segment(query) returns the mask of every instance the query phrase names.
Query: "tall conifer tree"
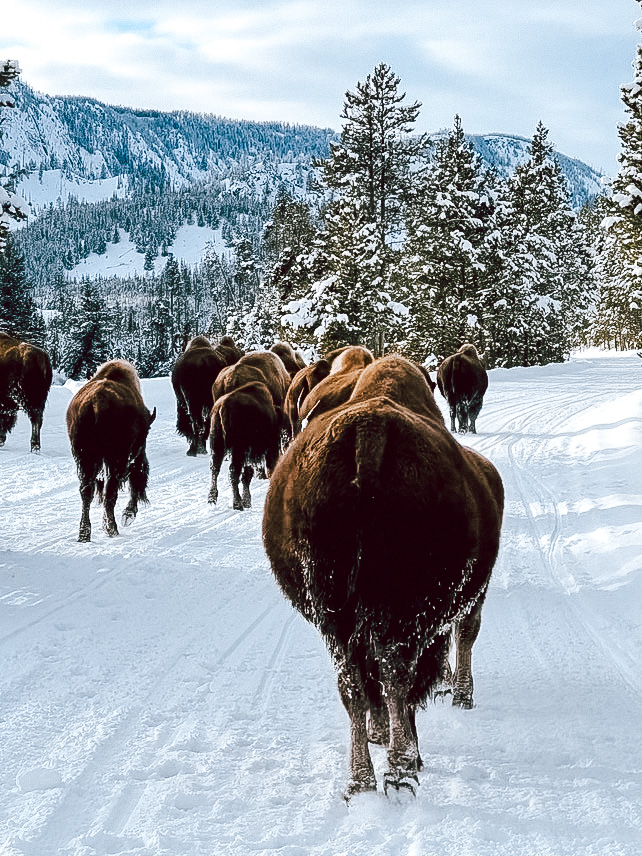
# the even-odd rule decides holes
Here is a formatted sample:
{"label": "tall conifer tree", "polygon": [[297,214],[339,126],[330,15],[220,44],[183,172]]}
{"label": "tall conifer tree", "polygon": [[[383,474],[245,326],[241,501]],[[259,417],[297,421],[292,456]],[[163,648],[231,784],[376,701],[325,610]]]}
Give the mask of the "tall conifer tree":
{"label": "tall conifer tree", "polygon": [[460,117],[456,115],[453,130],[437,141],[431,166],[417,175],[412,193],[412,214],[408,220],[408,236],[404,250],[403,270],[408,284],[410,312],[405,350],[416,359],[422,361],[430,354],[441,360],[466,342],[479,339],[480,294],[484,269],[484,250],[493,211],[492,199],[488,191],[488,179],[481,167],[481,162],[470,143],[466,141]]}
{"label": "tall conifer tree", "polygon": [[[612,184],[612,193],[609,200],[607,215],[603,222],[606,235],[600,246],[597,258],[597,274],[601,290],[596,323],[599,339],[618,348],[642,347],[642,44],[638,43],[636,52],[633,81],[621,87],[621,96],[629,120],[618,128],[621,144],[619,171]],[[642,21],[637,21],[637,28],[642,30]]]}

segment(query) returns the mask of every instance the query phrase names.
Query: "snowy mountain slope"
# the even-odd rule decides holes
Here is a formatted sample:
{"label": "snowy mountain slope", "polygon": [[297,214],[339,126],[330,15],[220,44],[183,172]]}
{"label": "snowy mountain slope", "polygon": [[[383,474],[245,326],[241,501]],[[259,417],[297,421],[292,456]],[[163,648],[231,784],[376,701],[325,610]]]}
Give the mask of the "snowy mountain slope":
{"label": "snowy mountain slope", "polygon": [[[108,199],[114,193],[133,193],[137,183],[150,177],[178,187],[215,175],[225,174],[233,166],[241,170],[242,182],[255,183],[259,194],[276,179],[297,188],[302,177],[290,174],[293,166],[309,167],[312,157],[325,158],[336,135],[332,130],[275,123],[258,123],[228,120],[219,117],[183,112],[164,113],[111,106],[88,98],[56,97],[36,92],[20,81],[11,85],[16,108],[4,111],[5,121],[0,148],[0,164],[24,166],[33,171],[19,187],[36,211],[48,204],[74,196],[81,201]],[[528,140],[510,134],[469,135],[470,139],[487,166],[495,166],[503,176],[527,158]],[[577,208],[602,189],[602,176],[586,164],[562,154],[557,154]]]}
{"label": "snowy mountain slope", "polygon": [[[505,177],[511,173],[515,166],[527,160],[530,141],[522,137],[497,133],[484,135],[470,135],[469,139],[486,165],[495,167],[500,176]],[[555,152],[554,156],[558,161],[566,178],[571,197],[572,206],[577,210],[589,199],[604,192],[606,179],[601,173],[579,160],[560,153]]]}
{"label": "snowy mountain slope", "polygon": [[[105,254],[91,253],[87,258],[80,261],[68,274],[70,279],[80,279],[84,277],[95,278],[145,276],[145,256],[137,251],[134,244],[123,230],[119,230],[121,240],[116,244],[109,242]],[[220,229],[214,230],[206,226],[200,227],[195,224],[184,224],[178,231],[174,241],[167,250],[177,259],[193,267],[201,263],[207,247],[212,247],[220,257],[231,257],[231,249],[224,244]],[[155,275],[161,275],[167,262],[167,257],[159,255],[153,261]]]}
{"label": "snowy mountain slope", "polygon": [[9,87],[16,107],[3,113],[6,119],[0,151],[0,162],[45,170],[63,167],[68,175],[89,180],[127,174],[138,176],[161,170],[173,186],[179,187],[233,164],[266,158],[273,162],[296,162],[300,157],[308,161],[314,156],[325,156],[334,131],[277,123],[230,120],[215,116],[178,111],[169,113],[131,109],[104,104],[93,99],[77,97],[56,97],[36,92],[23,82],[15,82]]}
{"label": "snowy mountain slope", "polygon": [[[347,808],[339,796],[347,775],[348,727],[328,655],[318,634],[285,603],[273,579],[261,545],[260,524],[266,482],[253,483],[254,509],[234,513],[225,480],[218,507],[207,507],[208,461],[186,458],[184,442],[174,434],[174,400],[168,378],[142,381],[146,403],[159,409],[149,440],[151,503],[119,538],[109,540],[100,529],[101,509],[93,507],[94,541],[88,546],[75,542],[81,506],[63,418],[73,389],[53,387],[44,420],[42,455],[28,454],[29,423],[22,415],[0,454],[0,723],[0,853],[4,856],[248,856],[372,856],[639,856],[642,839],[642,749],[638,738],[642,680],[642,493],[639,477],[642,448],[642,366],[636,354],[580,356],[563,365],[492,371],[477,436],[462,439],[495,462],[505,481],[507,503],[501,550],[489,592],[474,661],[477,707],[470,712],[432,704],[417,719],[425,767],[416,801],[398,806],[379,794],[357,796]],[[381,774],[385,753],[374,747],[375,767]]]}

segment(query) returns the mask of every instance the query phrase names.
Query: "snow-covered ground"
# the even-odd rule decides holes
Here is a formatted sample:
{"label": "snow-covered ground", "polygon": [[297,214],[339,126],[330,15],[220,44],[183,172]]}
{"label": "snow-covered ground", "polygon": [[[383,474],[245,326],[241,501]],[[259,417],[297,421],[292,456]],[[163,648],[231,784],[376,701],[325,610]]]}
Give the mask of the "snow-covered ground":
{"label": "snow-covered ground", "polygon": [[[23,415],[0,454],[0,852],[4,856],[203,856],[265,854],[300,856],[638,856],[642,851],[642,607],[642,362],[634,353],[610,358],[590,353],[561,366],[493,371],[477,434],[462,440],[489,456],[504,477],[507,501],[503,539],[475,652],[476,707],[470,712],[432,704],[417,717],[425,768],[416,800],[396,805],[380,793],[357,796],[347,807],[340,796],[347,777],[348,723],[337,692],[333,670],[320,636],[282,599],[262,550],[260,528],[266,482],[253,483],[254,508],[235,513],[225,479],[217,508],[207,506],[208,460],[186,458],[185,444],[174,432],[174,400],[168,378],[143,381],[146,403],[159,409],[149,439],[151,503],[117,539],[101,532],[99,507],[92,508],[93,543],[76,543],[81,506],[63,418],[72,390],[53,387],[45,416],[41,456],[28,454],[29,425]],[[385,751],[372,747],[378,774],[384,769]]]}
{"label": "snow-covered ground", "polygon": [[[144,268],[145,255],[137,251],[135,246],[124,229],[119,229],[120,242],[116,243],[108,242],[105,254],[92,253],[80,262],[66,275],[68,279],[121,277],[122,278],[148,275]],[[178,230],[173,244],[168,248],[177,260],[193,267],[201,263],[208,246],[220,256],[231,257],[232,253],[223,240],[220,228],[215,230],[206,226],[200,227],[195,224],[183,224]],[[158,276],[162,273],[167,263],[167,258],[159,254],[154,260],[154,273]]]}

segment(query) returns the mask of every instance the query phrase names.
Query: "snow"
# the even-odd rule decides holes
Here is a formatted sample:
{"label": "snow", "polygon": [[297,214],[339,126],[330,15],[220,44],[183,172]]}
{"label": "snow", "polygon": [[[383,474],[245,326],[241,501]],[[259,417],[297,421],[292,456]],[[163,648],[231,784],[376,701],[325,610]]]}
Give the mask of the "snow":
{"label": "snow", "polygon": [[[186,445],[174,432],[175,404],[169,378],[142,381],[146,404],[159,410],[148,440],[151,503],[118,538],[109,539],[100,528],[101,508],[92,507],[93,542],[77,544],[80,500],[63,417],[74,387],[52,387],[46,410],[40,456],[29,454],[29,423],[22,413],[0,454],[0,735],[0,853],[4,856],[248,856],[373,856],[638,856],[642,850],[642,748],[638,739],[642,681],[642,485],[642,361],[635,355],[588,351],[561,365],[493,371],[476,435],[459,438],[491,459],[502,473],[506,491],[505,526],[474,657],[476,707],[471,712],[433,704],[417,715],[424,769],[416,800],[397,804],[379,793],[357,796],[347,807],[340,796],[347,777],[349,731],[329,657],[318,633],[287,605],[272,577],[261,543],[261,514],[267,483],[253,482],[253,509],[235,513],[225,478],[217,507],[208,506],[209,461],[185,456]],[[380,781],[386,752],[372,747]]]}
{"label": "snow", "polygon": [[[123,229],[119,229],[120,241],[116,244],[108,242],[106,254],[91,253],[87,258],[80,261],[67,275],[68,279],[94,278],[116,276],[124,278],[136,275],[143,276],[148,275],[144,268],[145,254],[137,252],[135,245]],[[230,253],[223,243],[220,229],[215,230],[209,227],[200,227],[194,224],[184,224],[178,229],[175,240],[168,250],[179,262],[183,262],[193,267],[201,263],[208,243],[221,255]],[[154,271],[157,276],[162,273],[167,263],[167,257],[160,254],[154,259]]]}
{"label": "snow", "polygon": [[51,204],[66,203],[72,196],[80,202],[94,203],[107,200],[114,197],[125,198],[129,193],[128,176],[120,176],[91,180],[74,176],[68,177],[62,169],[43,170],[41,177],[38,170],[29,173],[18,185],[19,191],[29,204],[33,213],[37,213]]}

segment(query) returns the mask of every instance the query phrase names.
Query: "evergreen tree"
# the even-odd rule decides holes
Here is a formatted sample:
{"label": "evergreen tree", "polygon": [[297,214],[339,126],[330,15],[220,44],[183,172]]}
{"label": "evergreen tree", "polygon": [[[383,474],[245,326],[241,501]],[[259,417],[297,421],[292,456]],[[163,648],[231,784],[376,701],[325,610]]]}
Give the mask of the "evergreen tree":
{"label": "evergreen tree", "polygon": [[481,347],[480,334],[481,296],[493,209],[489,177],[482,171],[480,158],[476,155],[471,144],[466,141],[460,117],[456,115],[453,130],[437,142],[430,167],[417,175],[412,193],[412,208],[407,227],[408,235],[404,251],[403,273],[406,283],[410,311],[405,349],[413,358],[422,361],[431,354],[439,361],[459,348],[464,342],[473,341]]}
{"label": "evergreen tree", "polygon": [[63,370],[72,380],[91,376],[98,366],[110,358],[110,349],[109,336],[110,332],[109,317],[105,302],[100,296],[94,283],[86,277],[81,282],[79,295],[70,308],[69,317],[64,319],[64,336],[62,345],[61,364]]}
{"label": "evergreen tree", "polygon": [[[597,253],[596,274],[601,287],[595,329],[597,341],[613,345],[617,348],[642,347],[642,44],[638,44],[633,65],[634,77],[632,82],[621,87],[621,96],[629,120],[618,128],[621,144],[618,173],[612,184],[612,193],[606,205],[607,211],[602,224],[606,234],[600,239]],[[642,30],[642,20],[636,24]]]}
{"label": "evergreen tree", "polygon": [[401,233],[414,162],[425,152],[427,139],[410,135],[420,107],[419,103],[404,106],[405,93],[399,93],[400,80],[385,63],[381,63],[346,98],[341,116],[345,121],[339,143],[332,145],[330,158],[321,164],[324,184],[334,195],[323,214],[323,227],[318,238],[323,247],[315,254],[314,265],[322,270],[322,278],[312,282],[307,292],[295,303],[288,319],[304,322],[327,347],[358,341],[370,345],[377,354],[398,337],[398,314],[393,310],[400,307],[392,274],[400,255]]}
{"label": "evergreen tree", "polygon": [[[533,365],[563,360],[584,335],[584,320],[594,297],[588,243],[584,229],[571,209],[568,190],[559,165],[553,156],[553,146],[547,141],[548,132],[540,121],[531,142],[528,161],[515,167],[497,207],[497,224],[502,234],[501,263],[495,271],[496,279],[488,283],[485,293],[490,365]],[[494,310],[506,310],[495,315]]]}
{"label": "evergreen tree", "polygon": [[[0,254],[3,250],[7,241],[9,222],[13,220],[22,220],[27,218],[27,205],[24,199],[17,195],[15,191],[16,173],[11,173],[5,176],[0,184]],[[0,108],[13,108],[15,104],[11,98],[3,92],[20,73],[17,61],[8,60],[0,63]],[[0,126],[4,120],[0,115]],[[0,127],[0,141],[3,135]]]}
{"label": "evergreen tree", "polygon": [[43,346],[45,332],[44,323],[32,297],[32,289],[26,278],[24,255],[18,251],[14,240],[9,236],[4,251],[0,253],[0,329],[20,339],[26,340],[38,345]]}

